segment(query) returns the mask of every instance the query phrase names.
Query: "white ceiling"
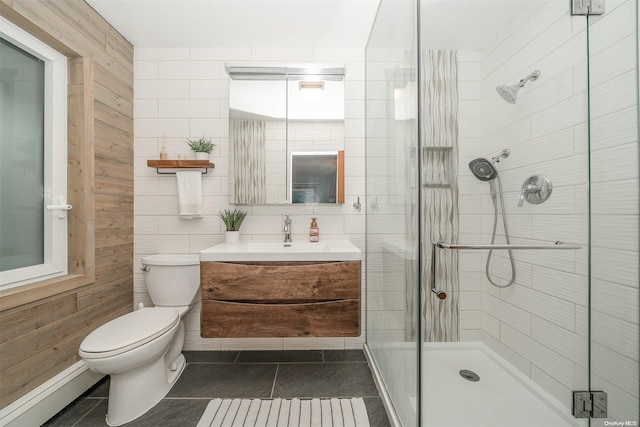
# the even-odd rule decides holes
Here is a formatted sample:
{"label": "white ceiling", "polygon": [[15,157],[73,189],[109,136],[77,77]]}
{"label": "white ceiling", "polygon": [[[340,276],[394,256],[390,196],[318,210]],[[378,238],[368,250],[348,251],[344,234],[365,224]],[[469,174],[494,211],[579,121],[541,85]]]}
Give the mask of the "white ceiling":
{"label": "white ceiling", "polygon": [[136,47],[264,47],[293,48],[365,48],[379,0],[86,0],[90,5]]}

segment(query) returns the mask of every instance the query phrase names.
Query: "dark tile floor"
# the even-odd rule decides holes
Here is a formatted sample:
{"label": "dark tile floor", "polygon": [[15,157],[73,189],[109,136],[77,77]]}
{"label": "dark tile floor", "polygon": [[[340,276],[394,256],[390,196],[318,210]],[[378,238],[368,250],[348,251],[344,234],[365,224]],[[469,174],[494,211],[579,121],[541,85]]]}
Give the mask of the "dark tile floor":
{"label": "dark tile floor", "polygon": [[[186,369],[165,399],[141,417],[125,425],[130,426],[169,427],[196,426],[210,399],[216,398],[299,398],[362,397],[366,405],[371,427],[386,427],[390,425],[363,352],[359,350],[313,350],[309,351],[236,351],[232,352],[208,351],[204,352],[188,351],[184,353],[188,362]],[[47,422],[45,426],[86,427],[97,427],[106,426],[105,420],[109,383],[106,378]]]}

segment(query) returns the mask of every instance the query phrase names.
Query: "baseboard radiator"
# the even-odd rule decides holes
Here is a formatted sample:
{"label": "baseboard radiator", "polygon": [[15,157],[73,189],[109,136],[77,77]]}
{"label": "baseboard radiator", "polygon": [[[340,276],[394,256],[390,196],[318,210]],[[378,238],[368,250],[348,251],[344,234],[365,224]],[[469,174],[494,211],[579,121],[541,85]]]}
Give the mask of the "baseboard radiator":
{"label": "baseboard radiator", "polygon": [[104,376],[89,370],[83,360],[78,362],[36,388],[24,396],[0,410],[0,426],[7,427],[16,427],[41,425],[81,395]]}

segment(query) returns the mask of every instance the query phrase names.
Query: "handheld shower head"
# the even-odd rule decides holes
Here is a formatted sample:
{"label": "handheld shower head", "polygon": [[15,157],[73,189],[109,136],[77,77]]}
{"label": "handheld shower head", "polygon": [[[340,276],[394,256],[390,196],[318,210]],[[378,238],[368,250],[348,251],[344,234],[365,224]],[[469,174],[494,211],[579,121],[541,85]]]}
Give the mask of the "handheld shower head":
{"label": "handheld shower head", "polygon": [[490,161],[486,159],[482,158],[478,158],[473,160],[469,163],[469,167],[472,172],[476,178],[482,181],[493,181],[497,176],[497,171]]}
{"label": "handheld shower head", "polygon": [[512,104],[515,104],[517,99],[517,93],[520,88],[524,87],[525,83],[530,80],[536,80],[540,75],[540,70],[535,70],[530,74],[516,84],[511,86],[500,86],[496,87],[498,94],[506,101]]}

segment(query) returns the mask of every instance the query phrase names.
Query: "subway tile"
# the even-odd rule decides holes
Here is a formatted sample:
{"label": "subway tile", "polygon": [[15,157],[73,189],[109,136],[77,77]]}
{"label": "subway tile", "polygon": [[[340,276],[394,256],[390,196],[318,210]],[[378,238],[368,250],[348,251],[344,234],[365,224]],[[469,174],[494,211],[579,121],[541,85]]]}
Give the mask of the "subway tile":
{"label": "subway tile", "polygon": [[461,330],[480,329],[482,328],[482,310],[461,310],[459,314],[459,324]]}
{"label": "subway tile", "polygon": [[548,348],[568,359],[583,366],[588,366],[588,351],[589,341],[584,337],[557,326],[537,316],[533,316],[532,321],[532,329],[531,338]]}
{"label": "subway tile", "polygon": [[501,290],[501,298],[505,304],[512,305],[527,312],[545,319],[554,324],[571,331],[574,329],[575,323],[574,305],[560,299],[519,285],[515,285],[505,289]]}
{"label": "subway tile", "polygon": [[574,371],[572,362],[552,350],[537,342],[533,339],[502,323],[500,332],[501,338],[501,342],[509,347],[522,356],[531,361],[532,364],[538,367],[565,387],[572,389],[574,384]]}
{"label": "subway tile", "polygon": [[637,304],[638,298],[638,288],[621,285],[610,282],[604,279],[599,279],[593,278],[591,288],[591,306],[592,310],[597,311],[627,322],[638,325],[639,321],[639,313]]}
{"label": "subway tile", "polygon": [[138,61],[167,60],[185,60],[189,59],[189,48],[175,48],[164,47],[160,48],[135,48],[135,60]]}
{"label": "subway tile", "polygon": [[189,81],[185,80],[136,80],[135,83],[134,88],[136,100],[144,99],[189,98]]}
{"label": "subway tile", "polygon": [[141,254],[171,253],[180,254],[189,253],[189,240],[188,236],[180,235],[136,235],[134,244],[136,253]]}
{"label": "subway tile", "polygon": [[607,348],[610,352],[614,352],[632,360],[638,360],[638,325],[630,322],[597,310],[592,310],[591,319],[591,337],[593,341]]}
{"label": "subway tile", "polygon": [[137,215],[134,219],[134,227],[136,235],[142,235],[149,234],[153,235],[158,234],[159,230],[158,225],[158,217],[150,216],[145,216]]}
{"label": "subway tile", "polygon": [[[219,234],[197,234],[189,236],[189,253],[198,253],[203,250],[212,246],[223,243],[224,239],[223,235]],[[208,229],[206,233],[210,233]]]}
{"label": "subway tile", "polygon": [[536,366],[534,364],[531,369],[531,379],[564,406],[568,409],[565,410],[569,413],[572,406],[572,390],[558,382],[557,380]]}
{"label": "subway tile", "polygon": [[636,87],[637,75],[637,71],[634,69],[609,80],[597,86],[591,88],[590,93],[591,118],[595,119],[627,108],[638,107],[637,95],[630,88]]}
{"label": "subway tile", "polygon": [[638,146],[637,142],[613,147],[604,150],[600,150],[592,152],[591,157],[591,178],[594,183],[625,180],[632,180],[638,178],[638,166],[637,162]]}
{"label": "subway tile", "polygon": [[598,151],[607,149],[616,146],[632,143],[638,139],[638,132],[636,124],[638,114],[636,105],[631,107],[624,109],[593,119],[591,125],[591,147],[593,151]]}
{"label": "subway tile", "polygon": [[221,76],[220,65],[219,61],[208,61],[201,60],[197,61],[158,61],[159,70],[158,73],[160,79],[195,80],[211,80],[225,78],[227,76]]}
{"label": "subway tile", "polygon": [[[637,418],[638,410],[638,393],[630,394],[622,390],[618,385],[609,378],[604,378],[599,375],[591,375],[591,389],[596,390],[606,390],[608,403],[607,408],[608,418],[615,420],[634,420],[634,417]],[[599,420],[597,427],[605,427],[608,420]],[[595,424],[592,420],[592,426]]]}
{"label": "subway tile", "polygon": [[593,20],[589,30],[590,41],[589,45],[592,55],[609,48],[617,42],[636,31],[636,6],[634,1],[625,1],[618,7],[609,11],[599,19]]}
{"label": "subway tile", "polygon": [[227,99],[229,96],[229,84],[228,80],[217,80],[210,79],[206,80],[192,80],[187,82],[188,86],[188,95],[183,98],[200,99],[204,98],[215,99]]}
{"label": "subway tile", "polygon": [[592,87],[602,84],[626,72],[635,70],[636,64],[633,53],[636,47],[637,35],[631,34],[610,46],[606,49],[592,56],[590,63],[589,75]]}
{"label": "subway tile", "polygon": [[178,209],[177,198],[174,196],[135,196],[134,201],[134,215],[178,215]]}
{"label": "subway tile", "polygon": [[561,17],[568,14],[568,7],[561,2],[555,1],[545,2],[544,7],[541,7],[531,15],[529,19],[530,23],[530,31],[531,37],[534,37],[546,30]]}
{"label": "subway tile", "polygon": [[533,215],[532,220],[532,234],[536,239],[545,240],[550,242],[561,241],[577,243],[586,243],[588,235],[588,218],[583,215],[570,216],[562,215]]}
{"label": "subway tile", "polygon": [[134,64],[134,80],[149,80],[158,79],[158,61],[144,61],[136,60]]}
{"label": "subway tile", "polygon": [[188,220],[182,219],[177,216],[166,216],[158,217],[158,222],[159,234],[168,235],[184,235],[205,233],[210,234],[217,234],[221,233],[220,221],[217,216],[210,215],[206,215],[203,217],[198,219]]}
{"label": "subway tile", "polygon": [[587,107],[586,96],[583,92],[540,112],[535,114],[531,118],[531,133],[532,137],[537,137],[558,131],[559,130],[574,126],[586,121],[587,115]]}
{"label": "subway tile", "polygon": [[184,137],[188,135],[189,131],[189,120],[185,118],[186,119],[145,119],[141,118],[136,120],[135,125],[137,137],[162,137],[163,133],[170,137]]}
{"label": "subway tile", "polygon": [[598,377],[605,378],[626,393],[637,396],[637,379],[640,374],[638,360],[628,358],[619,353],[615,349],[599,343],[598,337],[594,337],[591,348],[591,363],[592,375]]}
{"label": "subway tile", "polygon": [[482,299],[482,307],[484,312],[506,324],[510,325],[526,335],[529,335],[531,330],[531,314],[528,312],[500,299],[494,297],[485,293]]}
{"label": "subway tile", "polygon": [[484,331],[496,339],[499,339],[500,321],[495,317],[489,314],[485,311],[482,311],[481,324],[483,332]]}
{"label": "subway tile", "polygon": [[638,215],[592,215],[591,228],[591,243],[593,246],[623,250],[638,252],[638,237],[639,233],[638,226]]}
{"label": "subway tile", "polygon": [[530,377],[532,365],[531,362],[503,343],[487,334],[483,333],[481,336],[481,341],[487,345],[490,349],[499,354],[499,356],[505,359],[518,370],[528,377]]}
{"label": "subway tile", "polygon": [[532,285],[533,289],[569,302],[581,305],[586,306],[588,301],[588,281],[586,275],[580,275],[564,272],[541,266],[533,266],[533,276]]}
{"label": "subway tile", "polygon": [[218,118],[220,115],[220,102],[217,100],[184,100],[158,99],[157,117],[162,118]]}
{"label": "subway tile", "polygon": [[136,100],[134,108],[136,109],[134,113],[136,119],[143,118],[158,118],[158,100],[154,99],[139,99],[141,100]]}
{"label": "subway tile", "polygon": [[481,292],[471,291],[459,291],[459,310],[480,310],[482,307],[482,296]]}

